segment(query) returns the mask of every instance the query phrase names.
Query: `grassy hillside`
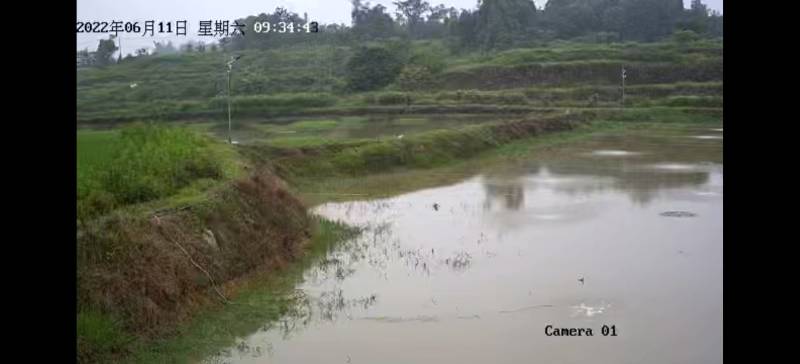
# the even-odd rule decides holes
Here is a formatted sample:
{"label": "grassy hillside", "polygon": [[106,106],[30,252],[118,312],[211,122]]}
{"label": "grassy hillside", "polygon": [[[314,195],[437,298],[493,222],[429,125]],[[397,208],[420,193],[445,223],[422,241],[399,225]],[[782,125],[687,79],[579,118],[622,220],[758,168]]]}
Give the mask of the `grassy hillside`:
{"label": "grassy hillside", "polygon": [[[542,105],[573,105],[586,102],[588,85],[598,89],[606,102],[617,101],[619,92],[608,95],[619,83],[620,68],[624,65],[628,69],[628,85],[650,87],[656,84],[686,84],[719,85],[722,80],[722,43],[717,41],[705,40],[687,44],[668,42],[654,43],[590,44],[558,42],[537,48],[516,49],[490,54],[449,54],[444,46],[435,41],[415,42],[409,47],[408,54],[431,54],[444,68],[434,76],[431,86],[412,94],[413,104],[468,103],[476,101],[472,96],[461,99],[451,96],[457,93],[480,91],[494,99],[490,103]],[[225,63],[230,55],[222,52],[209,52],[139,57],[111,66],[78,71],[78,123],[102,123],[148,119],[176,120],[181,119],[222,120],[226,118],[226,82]],[[232,77],[234,94],[233,113],[236,118],[270,118],[283,115],[310,113],[317,109],[319,113],[341,112],[351,108],[399,103],[400,98],[391,94],[399,90],[396,83],[372,94],[350,93],[346,91],[345,66],[353,51],[350,47],[317,46],[243,51]],[[696,96],[692,87],[674,88],[673,96]],[[721,96],[721,86],[710,95],[708,87],[702,91],[704,96]],[[538,97],[551,91],[562,97]],[[521,96],[507,97],[507,89]],[[582,91],[564,92],[565,87]],[[487,103],[484,97],[478,103]],[[629,91],[636,97],[635,89]]]}

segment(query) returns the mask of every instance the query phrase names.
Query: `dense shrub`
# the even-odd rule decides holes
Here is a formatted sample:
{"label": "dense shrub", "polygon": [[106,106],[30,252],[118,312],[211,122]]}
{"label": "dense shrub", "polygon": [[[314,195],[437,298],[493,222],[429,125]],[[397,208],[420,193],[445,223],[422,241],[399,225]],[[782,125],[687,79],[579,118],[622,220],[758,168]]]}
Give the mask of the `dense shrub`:
{"label": "dense shrub", "polygon": [[384,47],[378,46],[365,46],[357,49],[348,62],[346,67],[348,87],[353,91],[366,91],[379,89],[388,85],[396,79],[400,72],[403,66],[403,61],[399,54]]}

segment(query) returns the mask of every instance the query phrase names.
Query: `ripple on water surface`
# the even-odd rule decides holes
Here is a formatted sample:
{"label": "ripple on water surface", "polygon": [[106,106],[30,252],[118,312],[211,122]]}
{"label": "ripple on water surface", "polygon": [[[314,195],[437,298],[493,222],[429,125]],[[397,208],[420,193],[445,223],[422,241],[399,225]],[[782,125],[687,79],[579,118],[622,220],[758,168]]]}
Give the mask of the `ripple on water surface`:
{"label": "ripple on water surface", "polygon": [[667,172],[706,172],[709,170],[709,166],[698,164],[676,163],[664,162],[666,163],[657,163],[644,166],[648,169]]}
{"label": "ripple on water surface", "polygon": [[635,156],[640,155],[643,153],[623,150],[595,150],[589,154],[593,156],[610,157],[618,157]]}

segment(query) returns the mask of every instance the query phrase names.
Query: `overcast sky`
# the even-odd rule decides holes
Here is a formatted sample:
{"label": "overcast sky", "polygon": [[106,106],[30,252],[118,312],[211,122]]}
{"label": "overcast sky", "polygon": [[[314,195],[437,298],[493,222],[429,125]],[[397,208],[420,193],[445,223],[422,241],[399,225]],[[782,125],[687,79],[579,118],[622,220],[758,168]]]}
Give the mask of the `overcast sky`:
{"label": "overcast sky", "polygon": [[[186,20],[188,28],[187,36],[177,36],[159,37],[157,33],[153,37],[130,33],[121,33],[123,50],[126,55],[139,47],[153,47],[153,41],[166,41],[171,40],[173,44],[182,43],[190,39],[213,40],[213,38],[196,36],[199,20],[232,20],[262,13],[271,13],[276,7],[281,6],[301,15],[308,13],[309,20],[327,24],[332,23],[350,24],[351,5],[349,0],[190,0],[140,0],[130,1],[108,0],[77,0],[77,21],[106,21],[119,20],[125,22],[138,22],[142,25],[145,20],[166,21]],[[77,34],[77,49],[88,48],[92,50],[96,49],[98,39],[109,37],[102,34]],[[427,0],[432,4],[443,4],[450,7],[473,9],[477,5],[477,0]],[[723,0],[703,0],[711,9],[723,12]],[[394,7],[391,0],[378,0],[369,2],[374,5],[379,3],[387,7],[390,13],[394,14]],[[534,0],[538,7],[543,7],[547,0]],[[689,7],[691,0],[684,0],[685,6]],[[251,31],[253,25],[247,24]]]}

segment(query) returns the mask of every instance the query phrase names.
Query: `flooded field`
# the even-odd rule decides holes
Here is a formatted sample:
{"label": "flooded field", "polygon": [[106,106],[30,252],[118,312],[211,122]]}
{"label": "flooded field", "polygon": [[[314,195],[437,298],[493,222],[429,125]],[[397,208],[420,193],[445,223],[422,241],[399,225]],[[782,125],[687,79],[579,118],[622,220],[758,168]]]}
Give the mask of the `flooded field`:
{"label": "flooded field", "polygon": [[[280,322],[268,324],[206,362],[213,363],[722,363],[723,131],[699,126],[695,129],[660,129],[622,135],[601,135],[520,161],[496,165],[459,183],[378,200],[325,204],[314,209],[317,214],[364,228],[362,235],[334,247],[325,260],[305,273],[305,282],[296,288],[297,308]],[[591,336],[548,336],[560,328],[591,329]]]}

